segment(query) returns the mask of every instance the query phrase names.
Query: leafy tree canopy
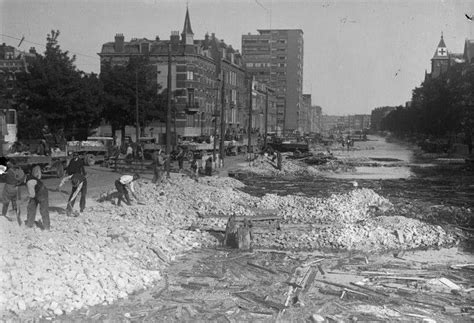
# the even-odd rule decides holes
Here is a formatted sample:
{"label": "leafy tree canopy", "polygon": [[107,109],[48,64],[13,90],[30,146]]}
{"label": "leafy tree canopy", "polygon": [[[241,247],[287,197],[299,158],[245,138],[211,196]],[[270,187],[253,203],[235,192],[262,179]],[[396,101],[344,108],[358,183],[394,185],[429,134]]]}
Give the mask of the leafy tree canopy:
{"label": "leafy tree canopy", "polygon": [[38,54],[29,64],[28,71],[18,76],[19,93],[18,98],[18,114],[19,118],[18,131],[19,137],[23,139],[37,139],[42,129],[46,124],[54,134],[62,129],[68,137],[74,136],[78,139],[84,139],[88,134],[90,130],[99,124],[101,116],[101,108],[99,100],[102,88],[96,75],[88,75],[76,69],[75,62],[75,56],[61,49],[58,40],[60,32],[52,30],[47,36],[46,50],[43,55]]}

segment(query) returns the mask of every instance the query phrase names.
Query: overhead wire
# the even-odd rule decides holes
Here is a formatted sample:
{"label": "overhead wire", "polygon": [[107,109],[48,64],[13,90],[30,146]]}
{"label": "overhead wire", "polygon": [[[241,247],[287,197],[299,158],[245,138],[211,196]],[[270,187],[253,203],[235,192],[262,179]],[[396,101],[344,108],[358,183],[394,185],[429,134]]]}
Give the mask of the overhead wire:
{"label": "overhead wire", "polygon": [[[25,37],[20,38],[0,33],[0,37],[1,36],[17,40],[19,41],[28,43],[40,46],[46,48],[46,45],[39,43],[27,40]],[[68,50],[68,52],[69,52],[75,55],[89,58],[97,60],[97,57],[92,56],[90,55],[84,54],[77,52]]]}

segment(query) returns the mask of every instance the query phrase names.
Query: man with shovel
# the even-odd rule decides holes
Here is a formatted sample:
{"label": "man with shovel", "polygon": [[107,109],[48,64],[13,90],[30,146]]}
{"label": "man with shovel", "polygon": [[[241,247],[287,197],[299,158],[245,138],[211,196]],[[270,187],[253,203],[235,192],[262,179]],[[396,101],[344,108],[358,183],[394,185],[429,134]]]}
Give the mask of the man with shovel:
{"label": "man with shovel", "polygon": [[58,189],[63,186],[66,181],[71,181],[72,187],[71,193],[68,200],[66,210],[66,216],[72,216],[72,210],[74,206],[76,198],[80,191],[81,195],[79,204],[81,213],[84,211],[86,203],[87,187],[87,181],[85,168],[83,159],[79,158],[79,154],[77,152],[73,152],[73,157],[66,169],[68,176],[63,178],[60,184]]}
{"label": "man with shovel", "polygon": [[[80,207],[81,214],[84,210],[86,202],[87,186],[87,181],[86,176],[80,173],[76,173],[63,178],[60,184],[58,189],[63,186],[66,181],[70,180],[72,185],[72,190],[67,203],[66,212],[66,216],[72,216],[74,206],[76,198],[80,191],[81,195],[81,198],[79,203]],[[78,217],[77,213],[73,216]]]}
{"label": "man with shovel", "polygon": [[138,204],[143,204],[138,199],[135,193],[134,186],[134,182],[140,178],[139,174],[135,173],[132,177],[132,175],[123,175],[118,179],[115,182],[115,186],[118,192],[118,197],[117,206],[121,206],[121,202],[124,201],[127,205],[131,205],[129,194],[127,188],[127,186],[130,190],[132,194],[137,201]]}

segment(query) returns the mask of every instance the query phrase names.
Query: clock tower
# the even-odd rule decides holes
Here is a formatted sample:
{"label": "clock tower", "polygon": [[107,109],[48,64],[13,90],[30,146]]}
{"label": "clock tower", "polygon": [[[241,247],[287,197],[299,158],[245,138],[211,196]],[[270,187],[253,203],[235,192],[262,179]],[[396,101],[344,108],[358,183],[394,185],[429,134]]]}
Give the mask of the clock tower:
{"label": "clock tower", "polygon": [[441,38],[432,59],[431,60],[431,77],[436,78],[443,74],[447,72],[449,65],[449,56],[443,37],[441,33]]}

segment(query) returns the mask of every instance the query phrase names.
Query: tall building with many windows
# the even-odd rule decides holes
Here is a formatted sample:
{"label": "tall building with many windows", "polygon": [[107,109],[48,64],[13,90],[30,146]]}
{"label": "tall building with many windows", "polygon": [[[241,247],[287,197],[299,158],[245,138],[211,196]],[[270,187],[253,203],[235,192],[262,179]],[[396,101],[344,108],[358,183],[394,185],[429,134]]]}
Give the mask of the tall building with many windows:
{"label": "tall building with many windows", "polygon": [[[221,105],[224,101],[225,134],[239,132],[245,124],[248,91],[246,84],[246,75],[242,60],[241,54],[230,45],[219,39],[214,35],[206,34],[203,39],[195,39],[188,10],[187,10],[181,35],[177,30],[172,32],[169,40],[161,40],[158,36],[154,39],[136,38],[126,41],[123,34],[116,34],[114,42],[108,42],[102,45],[102,49],[99,54],[101,61],[101,70],[107,65],[126,65],[134,58],[147,58],[147,66],[156,73],[157,95],[166,93],[168,72],[168,48],[171,55],[171,86],[175,124],[177,135],[187,138],[214,134],[216,115],[220,116]],[[226,84],[222,91],[222,83]],[[224,93],[224,100],[220,98]]]}
{"label": "tall building with many windows", "polygon": [[299,113],[303,106],[303,51],[304,47],[303,32],[301,29],[260,29],[257,35],[242,35],[242,54],[245,65],[249,74],[255,77],[259,81],[267,84],[275,90],[277,102],[277,126],[279,131],[288,133],[300,129],[300,124]]}

